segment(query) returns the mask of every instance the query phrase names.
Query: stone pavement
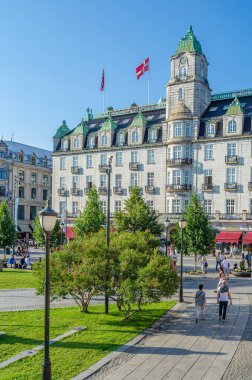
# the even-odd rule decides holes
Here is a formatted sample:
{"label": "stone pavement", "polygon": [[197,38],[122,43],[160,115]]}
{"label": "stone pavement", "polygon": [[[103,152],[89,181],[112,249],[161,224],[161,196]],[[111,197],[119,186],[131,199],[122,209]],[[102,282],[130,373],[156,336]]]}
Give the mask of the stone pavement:
{"label": "stone pavement", "polygon": [[[166,379],[181,380],[200,380],[241,379],[252,380],[252,372],[246,370],[242,372],[240,368],[244,366],[251,369],[251,357],[244,355],[242,344],[248,344],[245,349],[249,347],[251,353],[252,323],[251,308],[250,304],[252,293],[252,279],[231,277],[229,284],[232,292],[233,304],[228,311],[227,321],[223,322],[218,320],[218,307],[216,303],[216,292],[217,278],[213,271],[206,278],[186,277],[184,290],[185,302],[179,305],[162,319],[162,325],[158,324],[153,328],[147,330],[146,334],[142,335],[136,344],[121,347],[114,356],[111,354],[106,364],[106,358],[102,359],[100,368],[99,362],[80,375],[76,376],[76,380],[86,379],[107,380],[153,380]],[[207,294],[208,304],[206,319],[195,324],[195,309],[193,301],[195,289],[201,281],[203,283]],[[237,375],[233,376],[236,369]]]}

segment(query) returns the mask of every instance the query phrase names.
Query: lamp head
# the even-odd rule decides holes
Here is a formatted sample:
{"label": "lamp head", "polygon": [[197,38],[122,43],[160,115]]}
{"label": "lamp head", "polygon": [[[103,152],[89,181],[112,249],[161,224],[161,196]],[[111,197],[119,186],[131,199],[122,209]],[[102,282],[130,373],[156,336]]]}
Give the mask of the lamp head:
{"label": "lamp head", "polygon": [[48,204],[46,207],[39,212],[40,223],[42,228],[45,233],[51,232],[53,229],[55,225],[57,218],[57,214]]}
{"label": "lamp head", "polygon": [[186,227],[187,221],[183,218],[179,220],[179,225],[181,229],[184,229]]}
{"label": "lamp head", "polygon": [[168,216],[164,222],[165,227],[168,228],[168,227],[170,223],[170,219],[169,221]]}

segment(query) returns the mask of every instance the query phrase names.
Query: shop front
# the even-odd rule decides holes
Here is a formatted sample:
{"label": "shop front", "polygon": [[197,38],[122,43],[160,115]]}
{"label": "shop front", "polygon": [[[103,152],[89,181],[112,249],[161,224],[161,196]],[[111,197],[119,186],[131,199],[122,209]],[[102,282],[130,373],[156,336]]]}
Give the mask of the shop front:
{"label": "shop front", "polygon": [[231,246],[232,246],[237,248],[236,253],[240,253],[243,247],[242,246],[242,232],[240,231],[222,231],[220,232],[219,232],[215,239],[217,252],[224,252],[225,248],[230,252],[230,250]]}

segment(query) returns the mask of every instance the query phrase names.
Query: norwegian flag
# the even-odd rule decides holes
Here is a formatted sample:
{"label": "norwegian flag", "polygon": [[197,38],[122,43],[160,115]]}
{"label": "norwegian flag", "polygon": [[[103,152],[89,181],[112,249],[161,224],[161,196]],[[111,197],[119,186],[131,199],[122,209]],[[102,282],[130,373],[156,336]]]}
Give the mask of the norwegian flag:
{"label": "norwegian flag", "polygon": [[136,69],[136,74],[138,80],[146,71],[149,71],[149,57],[147,57]]}
{"label": "norwegian flag", "polygon": [[103,92],[105,87],[105,75],[104,70],[103,68],[101,83],[100,87],[100,91]]}

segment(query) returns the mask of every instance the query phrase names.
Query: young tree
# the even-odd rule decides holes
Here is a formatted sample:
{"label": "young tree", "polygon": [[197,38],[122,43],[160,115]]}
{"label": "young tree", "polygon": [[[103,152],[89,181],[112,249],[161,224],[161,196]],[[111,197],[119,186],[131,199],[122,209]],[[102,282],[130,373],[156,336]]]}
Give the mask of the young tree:
{"label": "young tree", "polygon": [[93,233],[98,232],[101,227],[105,224],[105,216],[101,208],[99,197],[98,193],[94,185],[90,190],[88,194],[88,200],[86,205],[83,211],[79,217],[75,219],[73,229],[76,237],[83,237],[86,235]]}
{"label": "young tree", "polygon": [[15,226],[8,207],[7,203],[4,201],[0,203],[0,248],[6,249],[4,248],[7,246],[12,246],[15,242],[16,238],[17,234],[16,236]]}
{"label": "young tree", "polygon": [[[64,241],[65,234],[63,233],[61,229],[59,220],[57,220],[55,224],[55,226],[51,233],[50,238],[50,247],[54,249],[59,246],[61,245],[62,240]],[[45,244],[45,235],[41,226],[40,222],[39,215],[37,214],[33,223],[33,235],[38,243],[44,246]]]}
{"label": "young tree", "polygon": [[141,189],[136,186],[131,190],[130,196],[125,202],[125,212],[119,211],[115,214],[115,222],[117,227],[119,231],[128,231],[132,232],[139,231],[144,231],[149,230],[152,234],[157,236],[160,235],[163,229],[158,220],[158,216],[155,211],[150,209],[146,203],[141,195]]}

